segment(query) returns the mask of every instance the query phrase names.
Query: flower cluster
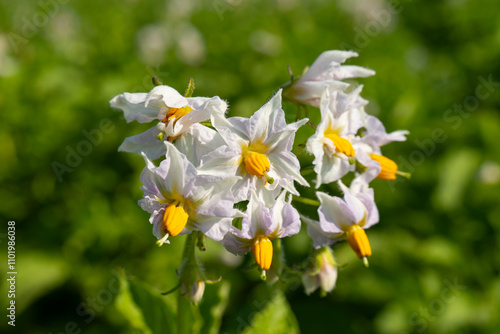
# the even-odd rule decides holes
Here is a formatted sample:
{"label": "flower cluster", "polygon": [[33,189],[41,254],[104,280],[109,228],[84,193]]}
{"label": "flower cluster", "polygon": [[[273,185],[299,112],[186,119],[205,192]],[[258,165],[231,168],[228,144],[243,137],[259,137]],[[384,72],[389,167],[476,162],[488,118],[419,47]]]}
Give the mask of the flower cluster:
{"label": "flower cluster", "polygon": [[[273,240],[297,234],[301,228],[301,221],[307,223],[307,231],[313,242],[312,265],[301,272],[307,294],[320,287],[324,294],[334,288],[337,275],[337,265],[328,246],[345,239],[357,255],[366,262],[372,252],[365,230],[380,221],[372,190],[368,184],[375,178],[394,180],[397,175],[404,175],[393,161],[382,155],[381,147],[393,141],[404,141],[407,131],[387,132],[379,119],[366,113],[364,107],[368,102],[361,97],[362,86],[356,87],[342,80],[370,76],[375,72],[358,66],[342,65],[348,58],[358,56],[354,51],[326,51],[310,66],[300,78],[293,77],[250,117],[226,117],[227,103],[218,97],[192,97],[194,84],[191,79],[184,96],[173,88],[159,83],[148,93],[120,94],[111,100],[111,106],[122,110],[127,121],[154,122],[153,127],[145,132],[126,138],[118,150],[141,154],[146,165],[141,175],[143,197],[139,202],[140,207],[149,213],[154,235],[159,245],[169,242],[169,238],[184,234],[196,235],[201,241],[205,236],[220,243],[231,253],[241,255],[251,252],[264,277],[273,264]],[[317,190],[321,185],[337,182],[343,194],[342,198],[320,191],[315,192],[319,201],[302,198],[295,183],[308,188],[309,182],[302,176],[299,160],[293,152],[295,133],[306,124],[315,128],[315,132],[302,146],[314,156],[313,167],[316,176],[310,181]],[[298,114],[295,122],[287,124],[282,106],[282,94],[284,100],[294,103],[299,108],[318,107],[322,120],[316,126]],[[206,281],[199,267],[195,277],[180,283],[189,295],[200,299],[204,290],[193,288]],[[318,204],[317,221],[299,213],[292,204],[293,200]],[[354,178],[348,187],[340,179],[349,173],[354,173]],[[179,277],[190,277],[181,268]],[[162,157],[158,167],[151,161]],[[199,263],[191,259],[185,263]]]}

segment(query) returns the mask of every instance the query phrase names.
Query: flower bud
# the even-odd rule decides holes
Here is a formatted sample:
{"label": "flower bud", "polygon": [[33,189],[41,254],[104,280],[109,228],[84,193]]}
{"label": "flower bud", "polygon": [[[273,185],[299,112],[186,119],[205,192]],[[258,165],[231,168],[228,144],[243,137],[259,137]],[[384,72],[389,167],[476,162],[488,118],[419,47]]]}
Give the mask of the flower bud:
{"label": "flower bud", "polygon": [[304,285],[306,294],[310,294],[320,287],[322,296],[323,296],[332,291],[335,286],[337,278],[337,265],[334,259],[332,251],[329,247],[323,247],[320,249],[313,252],[314,260],[314,266],[302,276],[302,281]]}
{"label": "flower bud", "polygon": [[205,282],[200,279],[195,282],[189,286],[186,286],[186,284],[183,284],[181,288],[181,292],[185,294],[186,294],[187,299],[193,302],[193,303],[197,303],[200,302],[204,294],[205,286]]}

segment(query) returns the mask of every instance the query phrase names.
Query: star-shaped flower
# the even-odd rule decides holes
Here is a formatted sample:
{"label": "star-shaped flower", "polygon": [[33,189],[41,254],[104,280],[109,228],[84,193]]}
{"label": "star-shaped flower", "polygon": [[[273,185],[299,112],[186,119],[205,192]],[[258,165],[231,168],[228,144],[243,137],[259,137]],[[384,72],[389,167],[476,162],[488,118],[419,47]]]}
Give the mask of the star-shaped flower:
{"label": "star-shaped flower", "polygon": [[140,123],[147,123],[155,120],[159,121],[154,127],[140,134],[126,138],[118,150],[137,154],[143,152],[151,159],[155,159],[165,154],[165,148],[164,141],[173,141],[187,131],[193,124],[208,120],[212,114],[219,114],[223,115],[227,108],[227,104],[217,96],[211,98],[201,97],[184,97],[173,88],[165,85],[155,86],[149,93],[125,93],[115,96],[110,102],[111,107],[122,109],[127,122],[136,121]]}
{"label": "star-shaped flower", "polygon": [[313,162],[315,171],[317,175],[316,188],[323,184],[337,181],[349,172],[355,170],[354,159],[356,152],[351,143],[359,128],[363,125],[363,121],[365,114],[363,106],[368,102],[361,98],[359,94],[363,86],[360,86],[349,94],[331,89],[326,89],[323,94],[320,107],[322,119],[318,126],[314,135],[309,138],[306,145],[308,152],[312,153],[315,157]]}
{"label": "star-shaped flower", "polygon": [[[406,141],[406,135],[410,133],[406,130],[399,130],[389,133],[387,133],[383,124],[376,116],[367,115],[362,126],[364,133],[362,137],[356,137],[353,141],[353,146],[357,153],[356,158],[370,173],[374,177],[366,180],[369,182],[376,177],[386,180],[395,180],[397,174],[408,177],[409,173],[400,172],[396,163],[392,160],[382,155],[380,147],[385,145],[394,141]],[[375,169],[378,172],[371,172]]]}
{"label": "star-shaped flower", "polygon": [[367,77],[375,74],[374,71],[362,67],[351,65],[341,65],[349,58],[358,56],[357,52],[349,51],[332,50],[323,52],[315,61],[303,76],[298,80],[293,82],[286,93],[286,97],[291,100],[300,103],[319,107],[322,94],[326,87],[335,90],[343,90],[350,85],[341,81],[341,80],[360,77]]}
{"label": "star-shaped flower", "polygon": [[144,211],[151,213],[150,222],[154,224],[153,233],[159,240],[160,245],[166,242],[169,236],[175,236],[181,233],[189,233],[194,230],[199,230],[214,241],[220,241],[228,230],[233,218],[239,214],[233,209],[234,201],[233,195],[230,190],[237,180],[237,177],[228,177],[224,178],[207,175],[198,175],[194,166],[176,148],[173,144],[165,141],[166,151],[166,159],[157,167],[144,155],[146,166],[141,175],[142,188],[145,197],[138,202]]}
{"label": "star-shaped flower", "polygon": [[270,207],[267,206],[265,200],[252,190],[252,194],[248,204],[245,217],[243,217],[241,229],[231,226],[229,231],[221,242],[231,253],[239,255],[247,254],[251,249],[256,262],[262,270],[268,270],[271,266],[273,255],[273,249],[272,240],[276,238],[281,238],[296,234],[300,231],[300,218],[297,210],[292,205],[285,201],[286,190],[282,192]]}
{"label": "star-shaped flower", "polygon": [[294,194],[299,195],[293,184],[294,180],[303,185],[309,185],[300,174],[300,165],[298,159],[291,151],[293,144],[295,133],[299,127],[305,123],[307,118],[291,124],[286,124],[284,112],[281,108],[281,89],[274,97],[249,118],[235,117],[227,119],[219,114],[212,114],[212,124],[224,139],[226,144],[202,158],[200,172],[220,176],[234,175],[243,177],[236,184],[233,190],[238,201],[247,200],[252,189],[261,189],[265,187],[269,190],[279,191],[281,186]]}
{"label": "star-shaped flower", "polygon": [[308,233],[313,240],[314,247],[318,248],[323,246],[332,244],[340,240],[346,239],[359,258],[364,260],[372,254],[371,249],[365,230],[377,223],[379,220],[378,210],[374,201],[373,189],[356,184],[356,190],[348,188],[339,180],[339,184],[344,194],[344,198],[334,197],[322,192],[316,192],[317,196],[321,204],[318,210],[319,218],[319,222],[303,217],[303,219],[308,225]]}

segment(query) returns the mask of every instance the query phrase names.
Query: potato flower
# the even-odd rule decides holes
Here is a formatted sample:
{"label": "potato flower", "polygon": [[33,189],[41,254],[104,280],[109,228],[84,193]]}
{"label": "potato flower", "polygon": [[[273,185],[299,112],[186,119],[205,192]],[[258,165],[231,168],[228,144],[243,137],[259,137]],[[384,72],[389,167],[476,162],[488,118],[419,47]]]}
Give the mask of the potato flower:
{"label": "potato flower", "polygon": [[406,141],[406,135],[410,133],[406,130],[399,130],[389,133],[387,133],[383,124],[376,116],[366,115],[363,126],[364,132],[362,137],[358,137],[353,140],[353,146],[357,153],[356,158],[359,162],[369,170],[372,169],[377,169],[378,173],[373,176],[386,180],[395,180],[398,174],[409,178],[409,174],[399,171],[396,163],[392,160],[382,155],[380,147],[385,145],[394,141]]}
{"label": "potato flower", "polygon": [[233,209],[234,199],[230,190],[238,178],[234,177],[223,178],[209,175],[198,175],[194,166],[177,149],[173,144],[165,141],[166,151],[166,159],[157,167],[144,155],[146,166],[141,175],[141,179],[144,196],[139,202],[140,207],[151,214],[150,221],[154,226],[153,233],[158,239],[158,244],[169,243],[167,237],[187,233],[197,229],[213,240],[220,241],[228,230],[233,218],[239,214]]}
{"label": "potato flower", "polygon": [[250,196],[251,191],[265,188],[278,191],[283,187],[292,193],[298,195],[293,183],[297,181],[302,185],[308,185],[307,181],[300,175],[300,165],[298,159],[291,151],[293,144],[295,133],[299,127],[305,123],[307,118],[291,124],[286,124],[284,112],[281,108],[281,89],[262,107],[249,118],[235,117],[227,119],[220,114],[212,114],[212,124],[224,139],[226,144],[203,157],[199,171],[203,173],[222,176],[234,175],[242,177],[235,185],[233,189],[237,201],[247,200]]}
{"label": "potato flower", "polygon": [[248,253],[251,249],[256,262],[262,270],[268,270],[272,264],[273,252],[272,240],[276,238],[281,238],[296,234],[300,231],[300,218],[298,212],[292,205],[285,201],[286,190],[282,192],[271,206],[266,205],[266,201],[253,190],[246,211],[246,215],[242,220],[241,230],[231,225],[227,234],[221,242],[227,250],[234,254],[241,255]]}
{"label": "potato flower", "polygon": [[350,85],[340,80],[361,77],[366,77],[376,74],[372,70],[357,66],[351,65],[341,65],[349,58],[358,56],[357,52],[349,51],[332,50],[323,52],[315,61],[302,77],[292,83],[286,92],[285,97],[297,103],[319,107],[322,94],[326,87],[335,90],[343,90]]}
{"label": "potato flower", "polygon": [[211,98],[203,97],[184,97],[173,88],[165,85],[155,86],[149,93],[125,93],[115,96],[110,102],[111,107],[121,109],[127,122],[136,121],[140,123],[148,123],[156,120],[159,121],[154,127],[140,134],[126,138],[118,150],[137,154],[144,152],[148,158],[153,160],[165,154],[165,146],[163,142],[175,140],[188,130],[193,124],[208,120],[212,114],[224,114],[227,108],[227,104],[217,96]]}
{"label": "potato flower", "polygon": [[356,185],[357,192],[347,187],[339,180],[339,184],[344,194],[344,198],[334,197],[322,192],[316,192],[317,196],[321,204],[318,210],[319,217],[319,221],[302,218],[308,225],[308,234],[313,240],[314,247],[317,248],[335,243],[341,240],[346,239],[358,257],[364,261],[367,266],[367,257],[371,256],[372,252],[365,230],[377,223],[379,220],[378,210],[374,201],[373,189]]}
{"label": "potato flower", "polygon": [[316,157],[313,162],[315,171],[317,175],[316,184],[316,189],[322,184],[330,183],[338,180],[351,171],[355,171],[354,159],[356,152],[351,142],[356,136],[357,132],[362,125],[365,114],[363,106],[368,102],[361,98],[359,94],[363,86],[360,86],[349,94],[331,89],[326,89],[322,96],[320,109],[321,111],[322,119],[316,129],[316,133],[307,140],[306,149]]}

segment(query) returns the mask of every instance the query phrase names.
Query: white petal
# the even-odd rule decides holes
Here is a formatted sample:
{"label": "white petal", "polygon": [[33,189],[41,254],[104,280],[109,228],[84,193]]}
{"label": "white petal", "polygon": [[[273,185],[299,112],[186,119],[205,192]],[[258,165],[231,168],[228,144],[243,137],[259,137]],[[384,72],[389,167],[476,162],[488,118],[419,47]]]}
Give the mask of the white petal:
{"label": "white petal", "polygon": [[139,153],[144,152],[149,159],[154,160],[158,158],[166,153],[165,145],[162,141],[157,138],[159,132],[156,126],[140,134],[129,137],[127,137],[117,150],[127,152],[141,154]]}
{"label": "white petal", "polygon": [[189,183],[197,174],[195,167],[191,164],[183,154],[181,154],[175,146],[169,142],[164,142],[167,149],[166,160],[170,160],[170,166],[169,173],[165,180],[165,182],[171,192],[184,195],[185,189],[184,190],[185,184]]}
{"label": "white petal", "polygon": [[314,81],[306,81],[305,79],[301,78],[298,82],[293,85],[289,94],[291,94],[295,100],[317,107],[319,107],[321,97],[324,91],[328,89],[335,90],[343,90],[350,86],[349,84],[339,81],[334,80]]}
{"label": "white petal", "polygon": [[208,216],[203,217],[198,217],[198,221],[194,222],[193,221],[193,225],[209,238],[215,241],[221,241],[228,232],[232,222],[232,218],[223,218]]}
{"label": "white petal", "polygon": [[146,99],[146,107],[155,100],[161,99],[168,108],[181,108],[188,105],[188,100],[179,93],[173,88],[169,86],[164,85],[160,85],[153,88],[148,95]]}
{"label": "white petal", "polygon": [[344,63],[346,59],[359,56],[356,52],[350,51],[342,51],[335,50],[324,52],[319,56],[303,77],[306,80],[322,81],[323,80],[342,80],[346,78],[363,77],[374,75],[374,71],[356,66],[340,66],[340,64]]}
{"label": "white petal", "polygon": [[376,72],[370,69],[365,68],[363,67],[351,65],[343,65],[345,66],[341,66],[336,70],[335,70],[333,78],[336,80],[342,80],[351,78],[366,77],[372,76],[376,74]]}
{"label": "white petal", "polygon": [[184,135],[182,135],[179,139],[175,140],[174,145],[178,148],[180,152],[186,155],[187,159],[197,167],[200,166],[202,157],[225,144],[223,139],[219,134],[219,133],[205,126],[198,124],[193,124]]}
{"label": "white petal", "polygon": [[149,105],[146,107],[146,101],[148,94],[144,93],[124,93],[114,97],[110,102],[111,107],[120,109],[124,112],[124,116],[127,122],[135,120],[141,123],[147,123],[159,118],[159,113],[164,105],[161,100],[151,100]]}
{"label": "white petal", "polygon": [[273,167],[278,175],[283,178],[289,175],[300,184],[304,186],[309,186],[306,180],[301,176],[300,171],[300,166],[299,162],[297,158],[293,153],[285,151],[280,152],[274,152],[268,155],[268,157]]}

